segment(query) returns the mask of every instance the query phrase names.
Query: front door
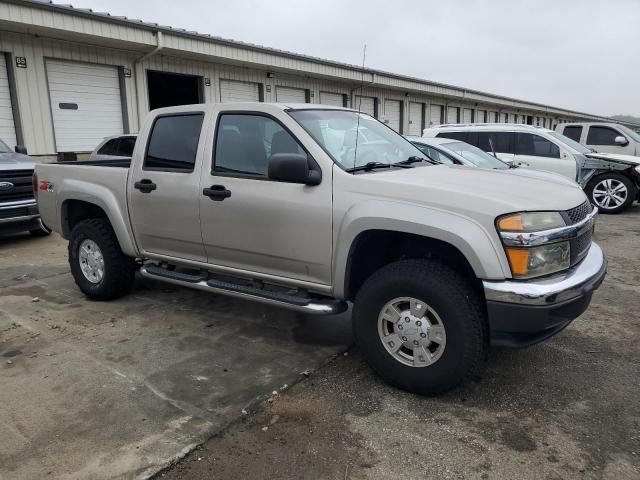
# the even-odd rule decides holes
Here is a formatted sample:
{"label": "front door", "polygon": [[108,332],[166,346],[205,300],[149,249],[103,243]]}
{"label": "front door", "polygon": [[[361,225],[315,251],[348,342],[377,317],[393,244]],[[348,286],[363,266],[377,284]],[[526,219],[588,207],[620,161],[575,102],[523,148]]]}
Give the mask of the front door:
{"label": "front door", "polygon": [[537,170],[547,171],[557,173],[567,177],[575,181],[577,170],[576,162],[572,155],[562,152],[556,144],[545,138],[536,134],[519,132],[516,137],[516,141],[514,161],[518,164]]}
{"label": "front door", "polygon": [[162,115],[156,118],[149,133],[149,141],[145,151],[138,150],[134,153],[144,157],[133,159],[128,188],[128,198],[133,231],[139,247],[143,253],[205,262],[206,258],[200,230],[199,210],[200,190],[200,170],[197,163],[200,134],[204,117],[203,113]]}
{"label": "front door", "polygon": [[279,153],[297,153],[309,156],[288,130],[275,118],[257,113],[222,113],[217,120],[212,168],[203,174],[200,201],[202,235],[209,263],[244,271],[249,275],[253,272],[322,284],[331,284],[332,234],[332,186],[330,171],[317,186],[271,181],[267,176],[269,156]]}

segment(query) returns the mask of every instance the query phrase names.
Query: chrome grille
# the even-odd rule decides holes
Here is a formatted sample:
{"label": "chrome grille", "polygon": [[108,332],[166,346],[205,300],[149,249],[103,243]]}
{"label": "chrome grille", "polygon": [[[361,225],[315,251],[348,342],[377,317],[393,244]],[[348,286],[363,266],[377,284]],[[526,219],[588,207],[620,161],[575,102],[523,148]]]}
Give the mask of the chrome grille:
{"label": "chrome grille", "polygon": [[593,232],[593,228],[588,230],[579,236],[570,240],[570,262],[572,266],[581,261],[587,254],[590,248],[592,240]]}
{"label": "chrome grille", "polygon": [[572,209],[566,211],[565,214],[570,225],[577,223],[586,218],[593,208],[588,200],[579,206]]}
{"label": "chrome grille", "polygon": [[7,189],[0,189],[0,202],[9,202],[34,199],[32,180],[33,170],[14,170],[12,171],[0,171],[0,182],[10,182],[13,186]]}

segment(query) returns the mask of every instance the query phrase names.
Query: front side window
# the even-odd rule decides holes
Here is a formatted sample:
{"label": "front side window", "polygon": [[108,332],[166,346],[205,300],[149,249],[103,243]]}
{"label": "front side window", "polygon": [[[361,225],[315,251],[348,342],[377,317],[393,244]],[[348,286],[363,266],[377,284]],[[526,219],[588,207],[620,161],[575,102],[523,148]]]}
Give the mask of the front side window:
{"label": "front side window", "polygon": [[185,114],[161,116],[156,119],[153,125],[144,162],[143,169],[152,170],[180,171],[189,172],[193,171],[204,116],[201,112],[196,114]]}
{"label": "front side window", "polygon": [[271,155],[279,153],[294,153],[306,156],[306,153],[297,141],[280,123],[269,117],[250,114],[222,114],[218,120],[214,164],[214,172],[266,177],[268,172],[268,160]]}
{"label": "front side window", "polygon": [[560,158],[560,150],[558,146],[546,139],[538,135],[527,133],[517,133],[516,152],[517,155],[523,155],[554,158]]}
{"label": "front side window", "polygon": [[577,142],[580,142],[583,127],[581,126],[566,126],[563,131],[563,134],[567,137]]}
{"label": "front side window", "polygon": [[589,145],[617,145],[615,142],[615,138],[619,136],[623,136],[621,133],[614,129],[609,127],[597,126],[591,126],[589,129],[586,143]]}
{"label": "front side window", "polygon": [[417,142],[413,144],[426,155],[431,159],[439,163],[446,164],[453,164],[457,163],[451,158],[447,155],[432,147],[421,143]]}
{"label": "front side window", "polygon": [[403,137],[385,125],[366,114],[342,110],[299,110],[288,112],[341,167],[347,170],[371,164],[382,164],[387,165],[404,161],[411,157],[425,158],[421,151]]}

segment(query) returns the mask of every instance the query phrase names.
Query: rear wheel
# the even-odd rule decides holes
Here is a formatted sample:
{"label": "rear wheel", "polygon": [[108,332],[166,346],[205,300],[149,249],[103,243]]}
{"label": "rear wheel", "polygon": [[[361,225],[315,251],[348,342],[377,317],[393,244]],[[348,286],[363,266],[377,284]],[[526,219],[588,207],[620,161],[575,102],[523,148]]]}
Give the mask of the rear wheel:
{"label": "rear wheel", "polygon": [[68,248],[71,271],[76,283],[83,292],[89,297],[96,300],[107,300],[117,298],[126,294],[130,291],[134,281],[137,265],[133,259],[123,254],[109,220],[102,218],[84,220],[75,225],[71,233]]}
{"label": "rear wheel", "polygon": [[601,213],[613,214],[621,212],[630,206],[637,196],[637,189],[631,180],[622,174],[611,172],[597,176],[588,183],[586,190],[588,196],[591,202],[596,205]]}
{"label": "rear wheel", "polygon": [[353,317],[355,336],[364,358],[377,374],[390,384],[411,392],[429,395],[439,394],[455,387],[479,374],[487,346],[487,331],[485,315],[478,295],[458,272],[439,262],[430,260],[403,260],[384,267],[370,277],[361,288],[355,301]]}

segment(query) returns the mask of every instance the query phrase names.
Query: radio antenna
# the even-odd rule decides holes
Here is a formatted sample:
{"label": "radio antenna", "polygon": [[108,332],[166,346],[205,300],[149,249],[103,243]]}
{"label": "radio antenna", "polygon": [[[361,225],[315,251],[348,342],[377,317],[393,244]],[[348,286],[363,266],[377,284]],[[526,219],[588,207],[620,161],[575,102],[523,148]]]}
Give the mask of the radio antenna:
{"label": "radio antenna", "polygon": [[358,111],[356,132],[354,154],[354,160],[353,165],[354,169],[353,174],[355,174],[356,161],[357,157],[357,153],[359,134],[359,126],[361,110],[362,96],[364,84],[365,65],[366,55],[366,44],[364,44],[363,53],[362,65],[361,72],[361,84],[359,88],[360,92],[358,103]]}

